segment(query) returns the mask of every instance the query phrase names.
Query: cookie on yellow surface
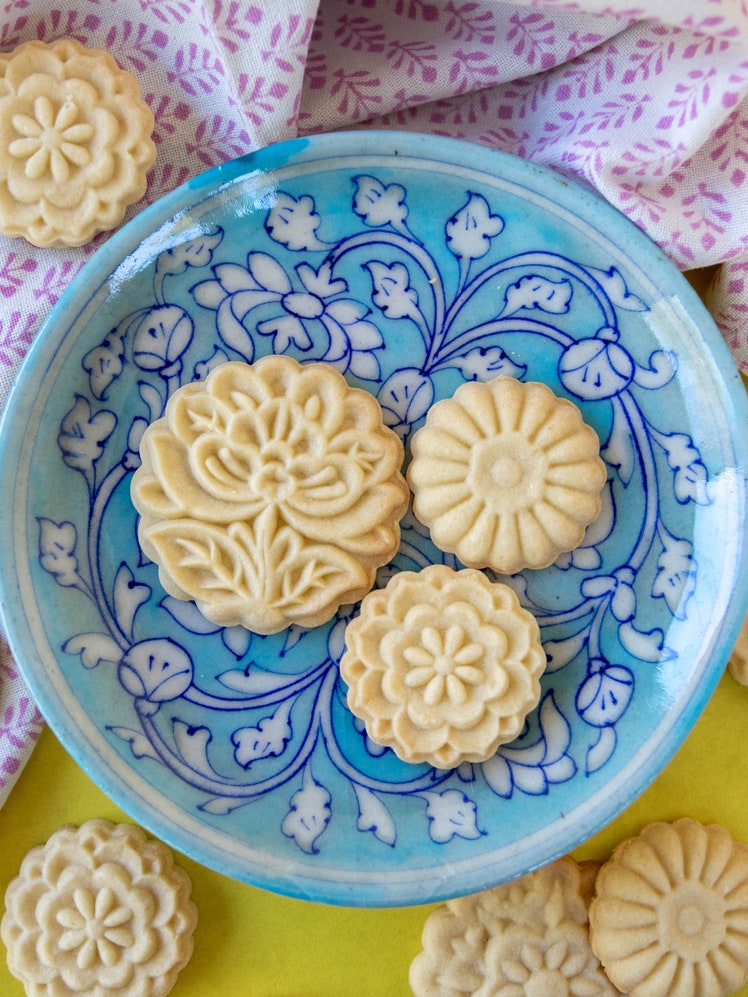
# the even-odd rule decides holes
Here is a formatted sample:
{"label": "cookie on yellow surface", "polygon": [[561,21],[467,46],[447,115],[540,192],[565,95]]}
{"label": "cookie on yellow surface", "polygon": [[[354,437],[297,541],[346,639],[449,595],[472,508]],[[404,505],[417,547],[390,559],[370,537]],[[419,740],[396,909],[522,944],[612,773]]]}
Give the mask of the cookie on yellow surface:
{"label": "cookie on yellow surface", "polygon": [[724,997],[739,990],[748,979],[748,847],[734,840],[725,828],[682,818],[673,823],[655,822],[644,828],[640,834],[621,843],[596,877],[596,895],[590,907],[590,941],[611,982],[631,997]]}
{"label": "cookie on yellow surface", "polygon": [[424,426],[414,433],[408,480],[414,496],[414,515],[429,529],[433,542],[442,550],[455,554],[464,565],[512,574],[524,568],[542,568],[580,544],[587,526],[598,516],[601,508],[601,491],[606,480],[606,468],[599,455],[600,445],[596,432],[583,421],[579,408],[539,382],[521,382],[505,375],[486,382],[466,382],[449,398],[442,399],[430,408]]}
{"label": "cookie on yellow surface", "polygon": [[547,664],[535,618],[519,604],[516,594],[508,585],[490,581],[484,573],[474,569],[456,570],[439,563],[419,572],[403,571],[393,576],[385,588],[368,593],[362,603],[359,615],[348,624],[345,636],[346,650],[340,662],[341,675],[348,684],[348,706],[362,720],[372,741],[392,748],[399,757],[408,762],[426,762],[440,768],[452,768],[465,761],[480,762],[493,755],[499,745],[517,738],[528,714],[537,705],[540,694],[539,679]]}
{"label": "cookie on yellow surface", "polygon": [[730,675],[740,684],[748,686],[748,617],[744,620],[739,632],[738,637],[728,660],[728,667]]}
{"label": "cookie on yellow surface", "polygon": [[112,229],[122,221],[126,208],[143,197],[146,187],[146,175],[156,160],[156,147],[152,139],[154,117],[141,95],[140,84],[105,51],[86,48],[72,38],[51,42],[27,41],[8,53],[0,53],[0,230],[5,236],[22,237],[39,247],[80,246],[90,241],[97,233]]}
{"label": "cookie on yellow surface", "polygon": [[24,858],[18,876],[9,884],[5,897],[5,911],[0,927],[11,973],[22,982],[29,997],[69,997],[86,994],[95,997],[163,997],[171,991],[179,974],[191,957],[198,910],[191,898],[190,878],[174,862],[170,850],[160,842],[148,839],[138,827],[95,818],[78,827],[67,824],[54,833],[44,845],[33,848]]}
{"label": "cookie on yellow surface", "polygon": [[589,944],[587,906],[583,876],[577,863],[568,855],[512,883],[446,902],[429,916],[422,933],[423,948],[411,964],[409,980],[414,997],[548,997],[552,995],[578,995],[582,997],[612,997],[617,992],[605,976]]}
{"label": "cookie on yellow surface", "polygon": [[131,496],[140,517],[138,536],[143,552],[159,566],[159,576],[166,591],[179,599],[194,599],[205,616],[222,627],[239,624],[261,634],[275,633],[293,624],[310,628],[330,620],[341,604],[357,602],[373,586],[376,570],[394,556],[400,541],[399,521],[408,506],[409,492],[400,470],[404,454],[400,438],[384,425],[380,405],[366,391],[349,387],[337,369],[321,363],[302,365],[289,357],[272,355],[252,365],[233,360],[218,367],[207,378],[176,390],[163,417],[147,428],[140,446],[141,465],[132,479]]}

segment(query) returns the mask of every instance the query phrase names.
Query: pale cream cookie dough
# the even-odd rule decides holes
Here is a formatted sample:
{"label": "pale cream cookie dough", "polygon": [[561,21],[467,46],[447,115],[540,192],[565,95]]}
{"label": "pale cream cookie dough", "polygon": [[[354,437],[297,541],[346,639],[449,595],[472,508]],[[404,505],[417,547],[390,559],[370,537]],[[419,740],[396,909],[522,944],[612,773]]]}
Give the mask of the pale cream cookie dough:
{"label": "pale cream cookie dough", "polygon": [[739,632],[738,637],[728,659],[728,666],[729,672],[733,679],[741,685],[748,686],[748,617],[746,617]]}
{"label": "pale cream cookie dough", "polygon": [[645,827],[639,835],[624,840],[600,869],[595,884],[596,895],[590,906],[590,941],[611,982],[631,997],[725,997],[738,991],[748,980],[748,846],[734,840],[726,829],[718,825],[704,825],[690,818],[683,818],[671,823],[655,822]]}
{"label": "pale cream cookie dough", "polygon": [[612,997],[618,992],[606,977],[589,943],[587,870],[582,870],[572,857],[566,856],[515,881],[489,890],[446,902],[428,917],[422,935],[423,948],[411,964],[409,980],[414,997],[548,997],[555,994],[571,997]]}
{"label": "pale cream cookie dough", "polygon": [[18,876],[8,885],[0,933],[6,946],[9,968],[31,997],[162,997],[172,991],[180,971],[186,966],[193,952],[193,935],[198,919],[188,875],[174,863],[170,850],[160,842],[148,838],[138,827],[94,818],[77,827],[67,824],[54,833],[45,844],[34,848],[24,857]]}
{"label": "pale cream cookie dough", "polygon": [[433,541],[441,550],[455,554],[465,566],[512,574],[525,568],[543,568],[581,543],[586,528],[601,510],[601,492],[606,480],[606,467],[599,454],[601,444],[594,430],[584,422],[577,405],[554,394],[547,385],[500,376],[488,382],[466,382],[451,397],[440,400],[428,412],[425,424],[412,436],[412,458],[407,477],[414,496],[414,514],[429,530]]}
{"label": "pale cream cookie dough", "polygon": [[142,97],[139,82],[103,50],[86,48],[74,39],[66,38],[51,42],[27,41],[8,53],[0,53],[0,232],[6,236],[22,237],[38,247],[82,246],[102,231],[113,229],[122,221],[127,207],[143,198],[146,188],[146,176],[156,160],[156,147],[152,139],[154,116]]}
{"label": "pale cream cookie dough", "polygon": [[520,605],[516,593],[507,585],[490,581],[484,573],[474,569],[455,570],[440,563],[418,572],[404,571],[393,576],[385,588],[369,593],[362,602],[359,615],[348,624],[345,635],[346,649],[340,662],[341,675],[348,685],[348,706],[362,720],[372,741],[390,747],[405,762],[427,763],[439,768],[453,768],[466,761],[482,762],[495,753],[497,747],[518,737],[528,714],[536,707],[540,696],[539,678],[547,666],[536,619]]}
{"label": "pale cream cookie dough", "polygon": [[241,625],[260,634],[276,633],[292,624],[310,628],[328,621],[342,604],[354,603],[372,588],[377,569],[394,557],[400,543],[400,521],[409,503],[409,490],[400,470],[404,454],[401,439],[383,423],[381,407],[369,393],[349,386],[336,368],[320,363],[302,365],[290,357],[272,355],[251,365],[234,360],[218,367],[203,381],[182,386],[169,400],[165,415],[147,428],[140,446],[141,466],[132,477],[131,496],[140,517],[138,535],[142,551],[159,566],[160,583],[173,597],[195,601],[205,616],[220,626]]}

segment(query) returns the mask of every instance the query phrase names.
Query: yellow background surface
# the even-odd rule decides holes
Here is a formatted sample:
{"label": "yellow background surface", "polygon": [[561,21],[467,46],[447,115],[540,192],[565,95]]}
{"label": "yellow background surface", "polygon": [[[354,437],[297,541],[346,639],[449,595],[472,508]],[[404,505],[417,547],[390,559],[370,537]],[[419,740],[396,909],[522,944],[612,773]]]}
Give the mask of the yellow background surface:
{"label": "yellow background surface", "polygon": [[[193,897],[200,911],[193,958],[178,979],[172,997],[409,997],[408,968],[420,947],[421,929],[433,906],[384,910],[350,909],[324,906],[277,896],[231,880],[177,854],[177,860],[193,879]],[[653,820],[673,820],[683,816],[724,825],[735,838],[748,844],[748,688],[739,685],[726,673],[686,742],[657,780],[619,817],[576,851],[575,858],[605,860],[617,844]],[[60,825],[102,816],[114,821],[129,819],[91,781],[63,749],[50,731],[46,729],[0,814],[0,897],[16,873],[27,850],[44,842]],[[4,947],[0,944],[0,997],[24,997],[24,987],[7,972]],[[688,275],[698,290],[702,292],[709,274]],[[748,997],[748,984],[740,992],[740,997]]]}
{"label": "yellow background surface", "polygon": [[[409,997],[408,968],[419,948],[422,925],[433,906],[390,910],[366,910],[329,907],[280,897],[231,880],[178,855],[179,864],[190,874],[200,919],[195,936],[195,953],[172,990],[173,997]],[[616,844],[654,819],[670,820],[687,815],[705,822],[720,822],[738,839],[748,843],[748,690],[725,674],[705,711],[679,753],[661,775],[630,808],[576,852],[575,857],[605,859]],[[0,890],[3,895],[28,849],[46,840],[62,823],[80,823],[94,816],[126,821],[127,817],[104,796],[63,749],[49,730],[45,731],[0,814]],[[24,997],[24,988],[8,974],[3,953],[0,965],[0,996]],[[739,993],[748,997],[748,985]]]}

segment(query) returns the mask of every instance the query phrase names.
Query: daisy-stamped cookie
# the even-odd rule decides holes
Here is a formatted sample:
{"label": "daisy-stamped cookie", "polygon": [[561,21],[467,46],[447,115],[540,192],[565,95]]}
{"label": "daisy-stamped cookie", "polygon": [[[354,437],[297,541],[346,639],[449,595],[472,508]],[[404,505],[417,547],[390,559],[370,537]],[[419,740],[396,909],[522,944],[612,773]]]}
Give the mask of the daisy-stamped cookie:
{"label": "daisy-stamped cookie", "polygon": [[84,47],[74,39],[65,38],[49,43],[35,40],[23,43],[9,53],[0,53],[0,232],[10,237],[22,237],[38,247],[82,246],[100,232],[111,230],[122,221],[127,207],[143,198],[146,188],[146,176],[156,160],[156,147],[152,138],[155,117],[142,97],[138,80],[120,66],[108,52]]}
{"label": "daisy-stamped cookie", "polygon": [[587,902],[587,875],[572,857],[566,856],[515,881],[484,892],[448,901],[428,917],[422,935],[423,948],[410,965],[409,981],[414,997],[552,997],[559,994],[574,997],[613,997],[617,992],[607,978],[589,944]]}
{"label": "daisy-stamped cookie", "polygon": [[480,762],[491,756],[499,745],[517,738],[540,697],[539,679],[547,664],[535,618],[520,605],[514,590],[475,569],[456,570],[438,563],[417,572],[403,571],[392,577],[386,587],[367,594],[358,615],[346,626],[346,650],[340,662],[341,675],[348,684],[348,706],[364,723],[371,740],[392,748],[401,759],[415,763],[427,762],[438,768],[452,768],[465,761]]}
{"label": "daisy-stamped cookie", "polygon": [[197,915],[188,875],[174,863],[170,849],[133,826],[94,818],[77,827],[64,825],[43,845],[33,848],[24,858],[18,876],[8,885],[0,933],[6,947],[10,972],[22,982],[29,997],[166,997],[192,955]]}

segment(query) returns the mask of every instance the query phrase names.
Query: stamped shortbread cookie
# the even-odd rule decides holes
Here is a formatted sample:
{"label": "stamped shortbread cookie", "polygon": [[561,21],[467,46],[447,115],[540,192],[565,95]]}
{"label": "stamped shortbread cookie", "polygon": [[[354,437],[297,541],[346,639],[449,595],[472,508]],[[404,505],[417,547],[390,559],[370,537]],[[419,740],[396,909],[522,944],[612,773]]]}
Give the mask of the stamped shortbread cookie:
{"label": "stamped shortbread cookie", "polygon": [[92,819],[78,828],[68,824],[54,833],[45,845],[33,848],[24,858],[18,876],[9,884],[5,897],[5,911],[0,928],[11,973],[22,982],[29,997],[73,997],[79,995],[130,997],[163,997],[171,991],[179,974],[191,957],[198,910],[190,897],[191,883],[186,873],[174,864],[172,853],[163,843],[147,838],[139,828],[129,824],[115,824],[103,819]]}
{"label": "stamped shortbread cookie", "polygon": [[720,997],[737,992],[748,980],[748,847],[734,840],[725,828],[717,825],[704,825],[690,818],[683,818],[672,823],[654,822],[637,835],[622,842],[601,868],[596,879],[596,895],[590,907],[590,935],[592,947],[613,983],[631,997]]}
{"label": "stamped shortbread cookie", "polygon": [[363,721],[371,740],[392,748],[399,757],[408,762],[427,762],[439,768],[452,768],[465,761],[480,762],[491,756],[499,745],[519,736],[528,713],[537,705],[540,694],[539,679],[547,664],[535,618],[520,605],[514,590],[474,569],[455,570],[439,563],[418,572],[404,571],[392,577],[385,588],[371,592],[362,602],[360,613],[346,627],[346,650],[340,662],[341,675],[348,684],[348,706]]}
{"label": "stamped shortbread cookie", "polygon": [[205,382],[195,382],[178,389],[168,403],[165,416],[147,428],[140,446],[142,464],[132,480],[131,495],[140,518],[138,535],[143,552],[159,566],[159,576],[166,591],[179,599],[194,599],[205,616],[222,627],[239,624],[261,634],[275,633],[293,624],[311,628],[329,620],[341,605],[358,601],[373,586],[376,570],[395,556],[400,540],[399,521],[408,506],[409,492],[400,470],[404,447],[395,433],[384,425],[380,406],[366,391],[349,387],[337,369],[321,363],[303,365],[286,356],[268,356],[251,365],[233,360],[213,370]]}
{"label": "stamped shortbread cookie", "polygon": [[548,567],[560,554],[579,546],[587,526],[598,516],[607,472],[599,454],[600,442],[594,430],[583,422],[578,406],[554,394],[546,385],[500,376],[488,382],[469,382],[460,386],[451,398],[442,399],[430,409],[424,426],[414,433],[408,480],[414,495],[414,511],[440,549],[454,554],[467,566],[512,574],[524,568]]}
{"label": "stamped shortbread cookie", "polygon": [[730,675],[739,683],[748,687],[748,617],[746,617],[739,632],[738,637],[728,659],[728,667]]}
{"label": "stamped shortbread cookie", "polygon": [[613,997],[617,992],[605,975],[589,944],[587,906],[584,881],[579,865],[568,855],[512,883],[448,902],[429,915],[422,933],[423,948],[410,966],[410,985],[415,997],[549,997],[553,995],[578,995],[582,997]]}
{"label": "stamped shortbread cookie", "polygon": [[152,139],[154,116],[142,97],[139,82],[105,51],[86,48],[73,39],[60,39],[51,43],[33,40],[20,45],[10,53],[0,53],[0,232],[7,236],[22,237],[40,247],[80,246],[90,241],[97,233],[112,229],[121,222],[127,207],[144,197],[147,174],[156,159],[156,147]]}

